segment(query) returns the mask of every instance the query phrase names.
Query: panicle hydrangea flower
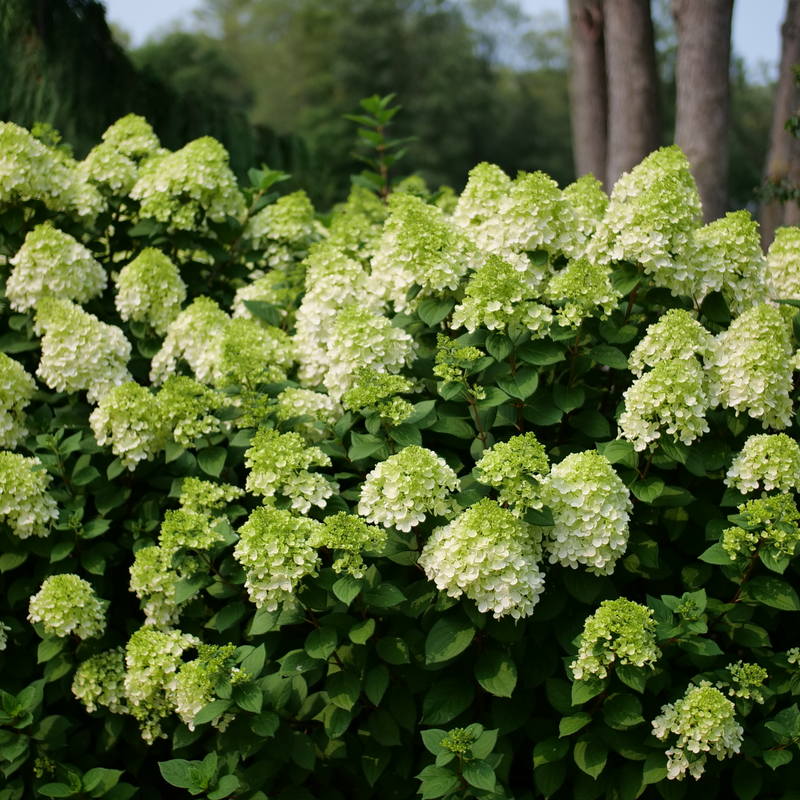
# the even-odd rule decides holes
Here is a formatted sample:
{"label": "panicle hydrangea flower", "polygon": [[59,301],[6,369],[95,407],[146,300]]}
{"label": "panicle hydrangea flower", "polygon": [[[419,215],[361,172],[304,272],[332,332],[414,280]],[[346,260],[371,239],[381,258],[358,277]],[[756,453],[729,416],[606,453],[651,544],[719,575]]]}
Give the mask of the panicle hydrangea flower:
{"label": "panicle hydrangea flower", "polygon": [[132,261],[121,270],[115,280],[117,286],[116,307],[123,321],[131,320],[149,325],[158,336],[166,336],[170,324],[176,319],[186,298],[186,287],[176,266],[164,253],[155,248],[146,248]]}
{"label": "panicle hydrangea flower", "polygon": [[172,566],[172,551],[159,546],[146,546],[136,551],[133,563],[130,568],[130,591],[134,592],[139,600],[144,601],[145,625],[164,630],[168,630],[178,623],[183,605],[175,603],[176,583],[182,576]]}
{"label": "panicle hydrangea flower", "polygon": [[646,367],[653,367],[659,362],[669,360],[689,360],[696,354],[708,359],[713,352],[714,340],[712,335],[684,309],[669,309],[659,320],[648,327],[646,334],[636,346],[628,358],[629,369],[637,376],[641,376]]}
{"label": "panicle hydrangea flower", "polygon": [[683,291],[684,294],[718,291],[722,293],[731,311],[736,315],[766,299],[765,272],[766,263],[761,247],[757,224],[747,210],[728,213],[725,217],[714,221],[696,231],[683,251],[676,260],[677,269],[693,276],[694,292]]}
{"label": "panicle hydrangea flower", "polygon": [[749,436],[741,452],[736,457],[727,473],[725,483],[745,494],[761,487],[764,493],[776,490],[783,492],[800,489],[800,444],[783,433],[774,435],[765,434]]}
{"label": "panicle hydrangea flower", "polygon": [[720,404],[725,408],[733,408],[738,413],[745,411],[752,417],[761,420],[763,427],[784,428],[791,424],[792,404],[790,397],[793,368],[791,357],[794,351],[790,321],[792,312],[764,303],[746,311],[715,339],[715,350],[709,373],[712,406]]}
{"label": "panicle hydrangea flower", "polygon": [[234,556],[247,572],[246,586],[252,602],[259,608],[276,611],[281,603],[292,600],[296,585],[307,575],[316,576],[320,561],[316,551],[309,543],[317,534],[321,526],[319,522],[268,506],[262,506],[253,511],[246,522],[238,531],[240,538],[234,549]]}
{"label": "panicle hydrangea flower", "polygon": [[51,523],[58,518],[57,503],[46,491],[53,478],[43,469],[33,470],[42,465],[37,457],[27,457],[7,451],[0,451],[0,518],[8,524],[14,534],[21,539],[34,535],[45,538],[49,533]]}
{"label": "panicle hydrangea flower", "polygon": [[603,601],[595,613],[586,619],[580,639],[579,651],[576,660],[570,665],[575,680],[584,680],[592,676],[602,679],[607,678],[609,666],[616,663],[627,664],[631,663],[639,667],[647,665],[653,668],[661,653],[656,642],[656,625],[651,608],[623,598]]}
{"label": "panicle hydrangea flower", "polygon": [[359,260],[366,264],[371,260],[377,250],[382,234],[382,225],[388,215],[388,207],[371,191],[363,187],[352,186],[347,201],[334,207],[329,229],[329,243],[348,256]]}
{"label": "panicle hydrangea flower", "polygon": [[608,206],[609,198],[603,190],[601,182],[590,173],[581,177],[563,190],[563,195],[572,205],[576,213],[580,231],[587,240],[593,236],[603,217]]}
{"label": "panicle hydrangea flower", "polygon": [[103,142],[109,146],[114,148],[129,158],[140,159],[152,154],[160,149],[160,142],[150,125],[144,117],[134,114],[129,114],[114,122],[102,135]]}
{"label": "panicle hydrangea flower", "polygon": [[307,446],[300,434],[292,432],[283,434],[268,428],[261,428],[256,433],[249,448],[245,454],[245,465],[250,470],[246,483],[247,490],[264,498],[264,503],[274,503],[275,495],[280,493],[292,500],[292,508],[305,515],[313,505],[323,508],[334,491],[338,491],[338,484],[329,482],[323,475],[307,471],[313,466],[331,466],[330,458],[317,448]]}
{"label": "panicle hydrangea flower", "polygon": [[769,677],[767,670],[756,664],[744,662],[740,660],[734,664],[730,664],[727,669],[731,677],[731,682],[717,682],[717,688],[722,689],[728,686],[728,696],[746,699],[751,699],[760,704],[764,704],[764,698],[761,690],[763,684]]}
{"label": "panicle hydrangea flower", "polygon": [[304,269],[297,269],[287,273],[280,270],[273,270],[258,278],[251,283],[237,290],[232,306],[232,318],[258,319],[245,307],[245,301],[258,301],[270,303],[286,323],[287,327],[291,327],[295,318],[294,308],[297,298],[301,294],[305,277]]}
{"label": "panicle hydrangea flower", "polygon": [[700,686],[690,686],[682,699],[675,703],[662,706],[662,714],[652,721],[654,735],[663,741],[671,734],[677,735],[677,740],[666,752],[667,757],[668,779],[682,780],[687,772],[697,780],[703,773],[709,753],[720,760],[740,752],[744,730],[735,720],[735,706],[717,689],[712,687],[709,682],[703,681]]}
{"label": "panicle hydrangea flower", "polygon": [[[470,267],[475,268],[478,263],[478,251],[470,240],[437,207],[426,204],[422,199],[409,194],[395,193],[390,197],[389,205],[391,213],[384,226],[380,246],[371,263],[372,271],[370,282],[375,294],[393,302],[396,312],[416,308],[423,298],[433,296],[438,297],[457,289],[461,279]],[[422,290],[412,299],[407,299],[408,288],[413,284],[420,286]]]}
{"label": "panicle hydrangea flower", "polygon": [[219,484],[193,477],[186,477],[183,482],[179,499],[181,508],[214,518],[216,512],[224,509],[228,504],[245,495],[244,489],[228,484]]}
{"label": "panicle hydrangea flower", "polygon": [[101,652],[78,665],[71,688],[73,695],[83,703],[89,713],[96,711],[100,705],[107,708],[114,714],[128,714],[125,689],[125,652],[123,648]]}
{"label": "panicle hydrangea flower", "polygon": [[544,589],[544,576],[538,566],[542,554],[540,537],[536,530],[490,499],[483,498],[448,524],[435,530],[425,544],[419,562],[429,579],[435,582],[438,589],[458,598],[462,593],[475,602],[481,613],[491,612],[496,620],[506,615],[518,620],[530,616]]}
{"label": "panicle hydrangea flower", "polygon": [[160,631],[150,627],[144,627],[133,634],[127,644],[125,657],[126,665],[125,688],[129,712],[139,723],[143,739],[150,745],[159,737],[166,738],[159,722],[175,710],[175,693],[177,686],[177,672],[182,662],[181,656],[186,649],[197,646],[199,642],[196,637],[183,633],[179,630]]}
{"label": "panicle hydrangea flower", "polygon": [[438,516],[451,516],[459,510],[458,503],[451,497],[451,493],[459,491],[460,483],[454,471],[434,452],[413,444],[380,463],[368,474],[364,483],[357,512],[371,523],[381,524],[387,527],[394,526],[403,531],[408,532],[425,519],[427,514]]}
{"label": "panicle hydrangea flower", "polygon": [[479,327],[504,331],[509,327],[529,330],[535,334],[545,331],[554,317],[550,309],[533,299],[538,295],[529,285],[522,274],[499,256],[491,254],[472,276],[465,289],[465,297],[453,312],[452,324],[453,328],[465,326],[471,333]]}
{"label": "panicle hydrangea flower", "polygon": [[577,328],[594,310],[599,310],[603,320],[616,308],[620,295],[611,283],[607,266],[591,261],[584,256],[570,261],[566,267],[551,278],[546,290],[547,297],[558,306],[557,311],[558,319],[562,324]]}
{"label": "panicle hydrangea flower", "polygon": [[530,508],[541,508],[543,504],[540,495],[540,485],[550,470],[549,460],[542,445],[533,432],[522,435],[513,436],[508,441],[497,443],[485,451],[476,466],[480,474],[478,480],[499,490],[499,499],[512,507],[512,512],[518,517]]}
{"label": "panicle hydrangea flower", "polygon": [[620,436],[632,442],[636,451],[642,451],[652,442],[660,438],[663,432],[687,445],[710,430],[705,418],[706,411],[712,404],[705,372],[695,357],[691,356],[688,360],[676,358],[657,362],[652,370],[639,377],[624,393],[625,410],[619,418]]}
{"label": "panicle hydrangea flower", "polygon": [[213,518],[206,514],[186,508],[182,508],[175,510],[166,510],[159,535],[159,545],[165,553],[172,554],[181,548],[198,551],[205,551],[211,549],[215,544],[223,539],[222,535],[212,527]]}
{"label": "panicle hydrangea flower", "polygon": [[307,268],[305,287],[306,291],[296,316],[296,334],[294,338],[300,364],[298,374],[300,382],[307,388],[320,385],[329,366],[327,347],[334,335],[334,319],[343,308],[352,305],[378,313],[383,305],[382,300],[371,292],[368,274],[364,265],[330,242],[322,242],[313,246],[310,254],[304,262]]}
{"label": "panicle hydrangea flower", "polygon": [[42,297],[51,296],[82,303],[102,294],[107,284],[107,276],[104,268],[95,260],[90,251],[71,236],[48,224],[40,224],[28,233],[20,250],[9,262],[13,267],[6,284],[6,294],[13,309],[23,313],[36,306]]}
{"label": "panicle hydrangea flower", "polygon": [[364,576],[365,564],[361,555],[362,550],[376,552],[382,550],[387,538],[386,530],[366,523],[362,519],[344,512],[339,512],[325,518],[321,527],[316,529],[309,541],[310,546],[317,548],[324,547],[334,551],[335,557],[332,567],[338,573],[347,572],[358,580]]}
{"label": "panicle hydrangea flower", "polygon": [[800,227],[778,227],[775,232],[775,237],[767,252],[767,282],[770,295],[775,298],[788,299],[800,299]]}
{"label": "panicle hydrangea flower", "polygon": [[314,208],[305,191],[300,190],[278,199],[275,203],[268,205],[252,217],[246,225],[245,236],[250,239],[250,243],[253,249],[264,251],[267,263],[274,268],[280,265],[284,252],[291,258],[291,251],[284,247],[290,245],[303,249],[307,246],[315,232],[314,219]]}
{"label": "panicle hydrangea flower", "polygon": [[683,250],[700,224],[701,208],[699,195],[686,158],[677,145],[657,150],[619,179],[612,191],[606,212],[589,247],[589,256],[604,263],[630,261],[641,264],[657,286],[669,288],[675,294],[691,294],[696,291],[700,277],[694,275],[690,263],[676,261],[674,256]]}
{"label": "panicle hydrangea flower", "polygon": [[555,525],[545,530],[544,548],[549,554],[549,562],[577,568],[579,564],[585,565],[588,572],[600,575],[612,575],[616,561],[626,550],[629,533],[628,528],[629,513],[632,508],[629,492],[607,459],[595,450],[570,454],[559,464],[553,467],[550,474],[542,483],[541,497],[553,512]]}
{"label": "panicle hydrangea flower", "polygon": [[36,330],[45,332],[41,341],[42,354],[37,374],[49,388],[59,391],[76,392],[86,389],[89,402],[97,402],[114,387],[132,379],[127,367],[132,347],[120,328],[102,322],[95,316],[86,312],[69,301],[45,296],[39,302],[35,319]]}
{"label": "panicle hydrangea flower", "polygon": [[136,163],[112,145],[104,142],[95,146],[79,166],[90,182],[104,189],[110,194],[121,196],[127,196],[137,181],[138,172]]}
{"label": "panicle hydrangea flower", "polygon": [[368,367],[359,367],[355,385],[342,396],[343,407],[352,411],[373,411],[379,414],[381,418],[395,425],[408,418],[413,412],[413,407],[409,402],[395,396],[412,391],[412,383],[401,376],[380,373]]}
{"label": "panicle hydrangea flower", "polygon": [[800,518],[800,514],[792,496],[786,493],[748,501],[738,507],[739,513],[748,519],[747,530],[736,526],[723,531],[722,546],[734,561],[738,555],[749,558],[762,548],[769,552],[774,559],[793,556],[800,538],[800,529],[797,523]]}
{"label": "panicle hydrangea flower", "polygon": [[483,253],[497,253],[502,249],[505,232],[505,225],[500,213],[500,205],[511,189],[512,181],[499,167],[483,162],[470,171],[467,184],[459,199],[452,218],[454,224],[463,229]]}
{"label": "panicle hydrangea flower", "polygon": [[792,664],[796,664],[800,662],[800,648],[791,648],[786,652],[787,660]]}
{"label": "panicle hydrangea flower", "polygon": [[238,386],[245,390],[253,392],[259,384],[284,381],[294,362],[294,345],[291,338],[288,334],[276,327],[264,327],[252,320],[239,318],[230,321],[224,329],[219,355],[219,360],[214,369],[214,381],[217,387]]}
{"label": "panicle hydrangea flower", "polygon": [[8,632],[11,631],[11,627],[7,625],[0,621],[0,651],[6,650],[7,646],[8,636]]}
{"label": "panicle hydrangea flower", "polygon": [[403,366],[410,365],[416,355],[416,344],[410,335],[392,325],[390,320],[373,312],[368,308],[350,304],[335,316],[332,336],[327,346],[329,368],[323,382],[334,400],[340,401],[343,395],[355,382],[355,369],[359,366],[367,366],[379,372],[399,373]]}
{"label": "panicle hydrangea flower", "polygon": [[140,201],[140,217],[153,218],[176,229],[193,230],[206,218],[221,223],[227,215],[242,219],[246,211],[244,200],[238,188],[236,179],[228,164],[229,156],[224,147],[214,138],[206,136],[191,142],[181,149],[160,159],[157,169],[143,169],[136,184],[130,193],[130,197]]}
{"label": "panicle hydrangea flower", "polygon": [[[296,417],[306,416],[326,426],[331,426],[342,416],[342,407],[326,394],[307,389],[295,388],[287,388],[278,395],[275,410],[276,419],[281,423]],[[325,438],[325,433],[311,422],[306,421],[295,424],[294,430],[302,436],[308,445]]]}
{"label": "panicle hydrangea flower", "polygon": [[36,389],[35,381],[19,362],[4,353],[0,353],[0,448],[14,448],[28,433],[25,422],[25,409],[28,405]]}
{"label": "panicle hydrangea flower", "polygon": [[67,573],[52,576],[46,579],[37,593],[30,598],[28,619],[33,623],[43,623],[45,632],[63,638],[73,633],[81,639],[101,637],[105,631],[106,621],[103,606],[97,597],[91,584],[74,574]]}
{"label": "panicle hydrangea flower", "polygon": [[196,439],[213,435],[221,431],[221,421],[211,413],[228,405],[230,401],[222,395],[186,376],[170,375],[162,385],[156,397],[158,412],[168,435],[177,443],[186,448],[192,448]]}
{"label": "panicle hydrangea flower", "polygon": [[213,382],[216,367],[219,362],[224,333],[230,322],[228,315],[220,309],[215,301],[205,296],[198,297],[169,324],[166,337],[161,348],[152,360],[150,378],[153,383],[160,384],[168,377],[176,373],[179,360],[184,360],[193,371],[198,382],[207,384]]}
{"label": "panicle hydrangea flower", "polygon": [[146,388],[134,382],[130,381],[113,388],[101,399],[99,405],[90,415],[89,422],[98,445],[111,444],[112,452],[120,458],[122,465],[133,471],[140,460],[150,460],[166,446],[167,432],[161,411],[154,395]]}

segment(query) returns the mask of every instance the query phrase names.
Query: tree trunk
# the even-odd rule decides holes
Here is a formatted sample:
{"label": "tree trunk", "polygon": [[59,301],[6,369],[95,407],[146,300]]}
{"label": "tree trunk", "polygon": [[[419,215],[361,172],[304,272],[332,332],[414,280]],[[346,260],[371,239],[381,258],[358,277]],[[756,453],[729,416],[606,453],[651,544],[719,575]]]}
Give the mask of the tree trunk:
{"label": "tree trunk", "polygon": [[680,146],[690,163],[703,206],[703,217],[706,224],[724,215],[728,204],[728,141],[730,44],[733,0],[673,0],[672,9],[676,24],[678,39],[676,75],[677,90],[675,143]]}
{"label": "tree trunk", "polygon": [[607,184],[610,188],[623,173],[628,171],[659,146],[659,132],[658,79],[657,77],[653,28],[649,0],[604,0],[605,47],[608,82],[608,104],[609,112],[608,135]]}
{"label": "tree trunk", "polygon": [[573,154],[576,173],[578,177],[591,173],[605,184],[606,172],[608,106],[602,0],[569,0],[570,34],[570,96]]}
{"label": "tree trunk", "polygon": [[[784,128],[787,119],[794,114],[798,101],[798,91],[795,85],[792,70],[793,65],[800,61],[800,0],[788,0],[785,19],[781,29],[782,39],[781,61],[770,136],[770,145],[765,166],[763,180],[777,184],[790,178],[790,172],[797,172],[798,166],[791,163],[799,157],[797,142]],[[761,226],[762,244],[765,249],[773,241],[775,228],[797,217],[796,211],[776,201],[761,205]]]}

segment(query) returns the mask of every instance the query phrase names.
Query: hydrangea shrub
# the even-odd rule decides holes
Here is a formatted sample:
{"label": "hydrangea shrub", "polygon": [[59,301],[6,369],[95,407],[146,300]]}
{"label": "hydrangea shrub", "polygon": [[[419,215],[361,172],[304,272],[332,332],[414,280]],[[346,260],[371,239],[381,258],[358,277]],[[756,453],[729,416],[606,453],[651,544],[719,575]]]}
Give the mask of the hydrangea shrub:
{"label": "hydrangea shrub", "polygon": [[[0,375],[0,800],[46,797],[337,800],[432,798],[622,800],[800,798],[800,641],[798,631],[800,439],[795,413],[800,362],[800,229],[784,229],[764,257],[750,215],[740,211],[704,227],[688,163],[676,147],[659,150],[621,179],[607,198],[590,175],[563,190],[541,172],[511,178],[491,164],[476,166],[461,196],[430,194],[418,177],[396,185],[362,179],[329,215],[314,209],[303,191],[279,197],[280,173],[251,169],[249,187],[237,186],[222,146],[206,137],[170,154],[143,119],[131,115],[113,125],[83,163],[75,162],[11,123],[0,123]],[[392,113],[383,101],[365,101],[364,139],[378,142]]]}

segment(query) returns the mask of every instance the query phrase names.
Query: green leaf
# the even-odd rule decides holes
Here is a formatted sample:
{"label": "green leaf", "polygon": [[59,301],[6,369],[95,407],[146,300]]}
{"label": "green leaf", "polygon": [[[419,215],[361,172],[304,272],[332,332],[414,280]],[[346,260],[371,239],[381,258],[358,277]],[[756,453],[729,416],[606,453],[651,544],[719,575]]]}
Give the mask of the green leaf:
{"label": "green leaf", "polygon": [[402,639],[398,637],[385,637],[378,640],[376,644],[376,651],[379,657],[390,664],[397,665],[410,663],[410,651],[407,643]]}
{"label": "green leaf", "polygon": [[349,630],[348,635],[351,641],[356,644],[365,644],[374,633],[376,625],[374,618],[369,618],[356,624]]}
{"label": "green leaf", "polygon": [[606,747],[602,742],[588,734],[586,734],[579,738],[575,745],[574,752],[574,759],[577,766],[586,774],[595,779],[601,774],[606,764],[608,752]]}
{"label": "green leaf", "polygon": [[336,598],[348,606],[357,597],[361,590],[361,581],[348,574],[340,578],[333,585],[332,590]]}
{"label": "green leaf", "polygon": [[207,704],[195,715],[194,720],[195,725],[200,725],[212,721],[228,710],[232,704],[232,700],[217,699]]}
{"label": "green leaf", "polygon": [[574,681],[572,685],[571,694],[571,702],[572,706],[577,706],[582,705],[602,693],[608,684],[608,678],[604,679],[599,679],[595,675],[591,675],[584,679]]}
{"label": "green leaf", "polygon": [[213,477],[218,477],[221,473],[225,463],[227,452],[223,447],[208,447],[197,452],[197,462],[203,472]]}
{"label": "green leaf", "polygon": [[440,679],[428,690],[423,701],[423,712],[422,723],[426,725],[436,725],[445,724],[464,711],[473,703],[475,691],[471,679],[453,677]]}
{"label": "green leaf", "polygon": [[733,769],[731,784],[736,795],[741,800],[754,800],[759,793],[762,785],[762,770],[752,763],[743,759],[737,761]]}
{"label": "green leaf", "polygon": [[341,708],[348,711],[352,709],[359,697],[361,692],[361,682],[357,677],[348,671],[336,673],[329,678],[326,685],[326,690],[332,703]]}
{"label": "green leaf", "polygon": [[266,661],[266,650],[263,643],[256,647],[241,661],[240,668],[249,675],[251,680],[257,679],[262,671]]}
{"label": "green leaf", "polygon": [[437,420],[433,425],[431,425],[430,430],[446,434],[465,439],[471,439],[475,437],[476,432],[473,426],[467,420],[450,417]]}
{"label": "green leaf", "polygon": [[633,469],[637,468],[639,460],[639,455],[635,450],[633,444],[627,441],[618,440],[607,442],[597,444],[597,451],[602,455],[612,464],[620,463]]}
{"label": "green leaf", "polygon": [[771,769],[775,770],[779,767],[789,763],[793,760],[793,753],[787,749],[775,750],[763,750],[763,759]]}
{"label": "green leaf", "polygon": [[320,666],[320,661],[311,657],[304,650],[293,650],[286,654],[281,660],[280,674],[287,677],[301,674],[307,672]]}
{"label": "green leaf", "polygon": [[52,636],[41,641],[38,646],[37,651],[37,664],[46,663],[63,651],[68,642],[65,639]]}
{"label": "green leaf", "polygon": [[100,472],[93,466],[85,466],[80,469],[76,469],[73,473],[71,480],[72,484],[76,486],[83,486],[87,485],[100,476]]}
{"label": "green leaf", "polygon": [[364,682],[364,693],[373,705],[378,706],[389,684],[389,671],[385,665],[379,665],[368,672]]}
{"label": "green leaf", "polygon": [[555,405],[565,413],[569,413],[577,408],[581,407],[585,400],[585,393],[582,387],[568,387],[561,384],[554,384],[553,389],[553,398]]}
{"label": "green leaf", "polygon": [[580,712],[573,715],[561,718],[559,724],[559,737],[563,737],[568,736],[582,729],[592,721],[592,717],[587,712]]}
{"label": "green leaf", "polygon": [[515,374],[503,377],[497,379],[497,384],[500,389],[508,395],[519,400],[524,400],[531,396],[537,389],[539,381],[538,371],[532,367],[522,367],[516,370]]}
{"label": "green leaf", "polygon": [[255,636],[264,634],[272,630],[276,626],[281,611],[269,611],[264,607],[257,610],[250,626],[249,631],[249,636]]}
{"label": "green leaf", "polygon": [[610,424],[607,418],[599,412],[594,410],[586,410],[570,418],[569,423],[570,427],[578,430],[594,441],[611,438],[612,433]]}
{"label": "green leaf", "polygon": [[627,359],[619,349],[608,345],[598,345],[592,349],[589,353],[590,358],[595,362],[619,370],[624,370],[628,369]]}
{"label": "green leaf", "polygon": [[426,323],[429,327],[434,327],[448,317],[455,307],[456,303],[454,298],[449,297],[441,299],[429,298],[421,301],[418,310],[418,314],[421,320]]}
{"label": "green leaf", "polygon": [[621,270],[614,270],[610,275],[610,281],[615,290],[621,295],[625,296],[630,295],[633,290],[637,287],[641,280],[641,276],[637,273],[631,273]]}
{"label": "green leaf", "polygon": [[408,424],[403,423],[399,425],[395,426],[390,429],[390,435],[393,441],[401,447],[418,446],[422,446],[422,437],[419,429]]}
{"label": "green leaf", "polygon": [[277,308],[268,302],[259,300],[244,300],[243,303],[246,309],[254,316],[264,321],[269,325],[275,327],[280,327],[281,323],[281,317]]}
{"label": "green leaf", "polygon": [[565,360],[565,351],[564,347],[549,340],[537,340],[535,341],[527,342],[516,349],[516,356],[523,362],[537,366],[549,366]]}
{"label": "green leaf", "polygon": [[75,547],[75,541],[62,541],[55,544],[50,554],[50,562],[55,563],[60,561],[69,556]]}
{"label": "green leaf", "polygon": [[557,792],[564,782],[567,774],[567,766],[565,761],[557,761],[550,763],[544,763],[535,768],[533,773],[534,783],[538,791],[547,799]]}
{"label": "green leaf", "polygon": [[641,481],[634,482],[631,488],[632,492],[640,501],[651,505],[663,492],[665,487],[664,481],[659,478],[651,477]]}
{"label": "green leaf", "polygon": [[268,711],[262,711],[260,714],[251,718],[251,730],[258,736],[265,738],[269,738],[274,736],[280,724],[280,719],[274,712]]}
{"label": "green leaf", "polygon": [[450,752],[446,748],[441,745],[442,741],[447,738],[447,732],[442,729],[429,729],[420,732],[423,742],[427,750],[435,756],[438,756]]}
{"label": "green leaf", "polygon": [[234,775],[229,774],[221,777],[218,781],[215,789],[207,793],[208,800],[222,800],[231,796],[235,790],[239,788],[240,784],[239,778]]}
{"label": "green leaf", "polygon": [[560,760],[566,755],[569,750],[569,743],[556,737],[549,737],[535,745],[533,754],[534,760],[534,769],[544,764]]}
{"label": "green leaf", "polygon": [[313,658],[323,660],[327,660],[335,650],[337,643],[337,632],[331,627],[319,627],[312,631],[308,636],[305,643],[305,651]]}
{"label": "green leaf", "polygon": [[108,480],[111,481],[125,472],[126,469],[119,457],[110,462],[106,472]]}
{"label": "green leaf", "polygon": [[393,585],[388,583],[383,583],[374,589],[363,593],[364,602],[368,605],[382,608],[395,607],[405,602],[405,597],[400,589]]}
{"label": "green leaf", "polygon": [[463,766],[462,771],[462,775],[467,782],[473,787],[489,791],[493,791],[496,784],[496,776],[491,766],[486,761],[480,760],[475,761],[467,761]]}
{"label": "green leaf", "polygon": [[624,684],[640,693],[644,692],[647,680],[653,672],[648,667],[638,667],[632,664],[619,664],[616,670],[616,674]]}
{"label": "green leaf", "polygon": [[555,525],[552,510],[546,505],[539,509],[528,509],[523,516],[523,519],[530,524],[542,527],[551,527]]}
{"label": "green leaf", "polygon": [[625,693],[618,693],[610,696],[604,702],[602,708],[605,721],[611,727],[619,730],[623,730],[636,726],[644,721],[641,702],[635,696]]}
{"label": "green leaf", "polygon": [[262,711],[263,697],[261,690],[253,683],[242,683],[234,686],[232,696],[235,703],[244,711],[257,714]]}
{"label": "green leaf", "polygon": [[759,576],[749,581],[745,586],[746,594],[764,605],[785,611],[800,611],[800,599],[794,589],[786,582],[772,576]]}
{"label": "green leaf", "polygon": [[38,788],[38,792],[43,795],[49,797],[54,797],[58,798],[65,797],[71,797],[77,793],[68,785],[60,782],[54,782],[42,785]]}
{"label": "green leaf", "polygon": [[715,565],[732,565],[732,560],[730,555],[723,547],[721,543],[716,543],[706,549],[702,554],[698,556],[698,559],[704,562]]}
{"label": "green leaf", "polygon": [[708,294],[701,305],[701,312],[706,318],[715,323],[724,326],[730,325],[731,319],[731,313],[727,303],[720,292],[715,291]]}
{"label": "green leaf", "polygon": [[159,762],[159,767],[162,777],[171,785],[181,788],[191,788],[195,786],[195,782],[190,777],[190,770],[192,766],[190,762],[183,759],[174,759],[174,760],[163,762]]}
{"label": "green leaf", "polygon": [[373,455],[386,445],[386,440],[382,438],[369,434],[360,434],[355,431],[351,433],[351,446],[348,453],[348,457],[354,461],[367,458]]}
{"label": "green leaf", "polygon": [[175,585],[175,592],[174,601],[176,605],[184,602],[194,595],[200,590],[214,583],[214,579],[206,573],[194,573],[178,581]]}
{"label": "green leaf", "polygon": [[223,632],[234,626],[247,612],[247,608],[241,601],[224,606],[206,623],[205,627],[219,632]]}
{"label": "green leaf", "polygon": [[448,661],[463,652],[471,643],[477,630],[469,621],[457,618],[445,618],[437,621],[427,636],[425,643],[425,653],[426,663],[430,665]]}
{"label": "green leaf", "polygon": [[461,784],[459,778],[452,772],[444,768],[432,765],[427,767],[416,777],[422,781],[419,792],[421,795],[422,800],[430,800],[449,794],[457,789]]}
{"label": "green leaf", "polygon": [[4,573],[14,569],[19,566],[20,566],[27,560],[28,554],[26,553],[4,553],[0,558],[0,573]]}
{"label": "green leaf", "polygon": [[507,403],[510,399],[509,395],[497,387],[489,386],[484,388],[485,394],[485,398],[476,401],[477,407],[482,410],[496,407]]}
{"label": "green leaf", "polygon": [[660,751],[648,754],[643,767],[643,783],[646,785],[659,783],[667,778],[668,771],[667,766],[667,758],[664,752]]}
{"label": "green leaf", "polygon": [[692,636],[691,638],[679,639],[677,643],[681,649],[692,654],[711,657],[710,656],[723,655],[723,652],[716,643],[711,640],[702,638],[698,636]]}
{"label": "green leaf", "polygon": [[506,334],[498,332],[491,332],[486,340],[485,347],[489,354],[498,361],[502,361],[506,360],[513,350],[513,342]]}
{"label": "green leaf", "polygon": [[499,731],[497,728],[490,730],[484,730],[475,741],[470,748],[473,758],[480,759],[486,759],[494,749],[496,744]]}
{"label": "green leaf", "polygon": [[564,412],[554,404],[551,392],[547,391],[542,393],[541,389],[534,397],[528,400],[523,411],[524,418],[535,425],[544,426],[555,425],[561,420]]}
{"label": "green leaf", "polygon": [[479,656],[474,670],[475,678],[484,690],[498,697],[511,697],[517,682],[517,669],[513,659],[504,653],[497,651],[486,651]]}

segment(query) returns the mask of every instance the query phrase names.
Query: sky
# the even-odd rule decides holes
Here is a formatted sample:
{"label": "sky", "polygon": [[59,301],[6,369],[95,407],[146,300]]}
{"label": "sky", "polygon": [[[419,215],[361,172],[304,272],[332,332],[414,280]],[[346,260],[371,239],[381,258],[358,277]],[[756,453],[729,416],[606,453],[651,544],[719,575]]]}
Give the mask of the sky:
{"label": "sky", "polygon": [[[780,27],[785,9],[785,0],[735,0],[732,36],[734,51],[745,58],[749,74],[755,76],[762,74],[760,65],[765,64],[769,77],[775,77],[780,50]],[[105,0],[108,20],[118,25],[131,36],[131,44],[135,47],[177,23],[191,24],[192,11],[202,6],[201,0]],[[520,4],[528,13],[533,15],[545,12],[556,12],[565,19],[567,0],[520,0]]]}

